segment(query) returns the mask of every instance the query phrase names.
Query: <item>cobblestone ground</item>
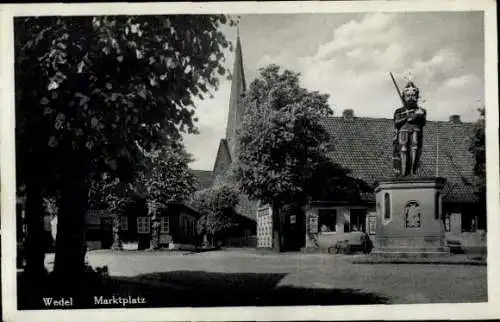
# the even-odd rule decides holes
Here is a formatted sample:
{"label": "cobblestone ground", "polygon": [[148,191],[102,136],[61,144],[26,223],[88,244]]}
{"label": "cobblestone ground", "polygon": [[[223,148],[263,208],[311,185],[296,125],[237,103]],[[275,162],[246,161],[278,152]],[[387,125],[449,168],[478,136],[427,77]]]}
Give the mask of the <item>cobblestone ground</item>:
{"label": "cobblestone ground", "polygon": [[387,303],[396,304],[401,303],[478,302],[487,301],[486,266],[403,264],[352,264],[345,255],[288,253],[284,254],[260,254],[252,250],[230,250],[199,253],[130,251],[115,253],[103,251],[88,252],[88,263],[94,267],[108,265],[110,275],[117,277],[136,278],[141,275],[143,280],[161,281],[167,287],[180,287],[185,289],[191,287],[195,290],[214,288],[228,290],[240,289],[247,287],[253,291],[283,288],[310,290],[314,292],[341,290],[349,290],[368,293],[387,299]]}

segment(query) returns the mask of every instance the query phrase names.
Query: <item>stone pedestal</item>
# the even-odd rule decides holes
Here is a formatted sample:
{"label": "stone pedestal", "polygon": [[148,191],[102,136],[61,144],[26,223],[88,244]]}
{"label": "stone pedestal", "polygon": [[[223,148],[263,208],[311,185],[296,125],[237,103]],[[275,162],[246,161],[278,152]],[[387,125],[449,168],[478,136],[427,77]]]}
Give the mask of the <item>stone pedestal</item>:
{"label": "stone pedestal", "polygon": [[380,181],[376,189],[377,220],[373,254],[387,256],[419,256],[423,257],[449,255],[449,250],[445,245],[445,234],[444,223],[442,219],[442,198],[441,193],[445,182],[444,178],[397,178]]}

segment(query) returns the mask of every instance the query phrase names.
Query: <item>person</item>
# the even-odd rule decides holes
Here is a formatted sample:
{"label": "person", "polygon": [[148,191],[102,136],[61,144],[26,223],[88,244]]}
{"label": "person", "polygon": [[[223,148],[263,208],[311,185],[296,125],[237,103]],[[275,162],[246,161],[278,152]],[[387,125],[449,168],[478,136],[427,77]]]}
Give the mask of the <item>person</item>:
{"label": "person", "polygon": [[400,167],[395,169],[397,174],[404,176],[415,175],[419,164],[422,147],[423,133],[423,128],[426,122],[426,110],[422,108],[418,105],[419,94],[419,90],[413,82],[409,82],[405,87],[402,94],[403,98],[404,106],[395,110],[394,115],[395,138],[393,142],[394,146],[393,152],[395,160],[399,161],[394,163],[395,167]]}
{"label": "person", "polygon": [[365,232],[363,232],[362,243],[362,249],[363,253],[368,254],[372,251],[373,247],[373,244],[371,240],[369,235]]}

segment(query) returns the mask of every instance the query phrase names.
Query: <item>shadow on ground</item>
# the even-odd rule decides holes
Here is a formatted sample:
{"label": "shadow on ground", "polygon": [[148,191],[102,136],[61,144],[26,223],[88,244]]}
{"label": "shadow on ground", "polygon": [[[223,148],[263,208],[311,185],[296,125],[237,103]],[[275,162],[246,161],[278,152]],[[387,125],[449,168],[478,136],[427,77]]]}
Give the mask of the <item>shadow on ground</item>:
{"label": "shadow on ground", "polygon": [[[198,307],[221,306],[280,306],[303,305],[336,305],[359,304],[386,304],[390,300],[377,294],[364,292],[354,289],[329,289],[307,288],[277,285],[287,274],[233,273],[217,273],[201,271],[174,271],[145,274],[132,277],[112,277],[97,288],[78,291],[74,300],[75,306],[72,308],[111,308],[124,307],[120,305],[95,305],[93,296],[104,296],[141,297],[147,299],[145,304],[129,305],[126,307]],[[41,299],[38,304],[33,302],[20,305],[20,309],[44,309]],[[22,294],[26,289],[18,291]]]}

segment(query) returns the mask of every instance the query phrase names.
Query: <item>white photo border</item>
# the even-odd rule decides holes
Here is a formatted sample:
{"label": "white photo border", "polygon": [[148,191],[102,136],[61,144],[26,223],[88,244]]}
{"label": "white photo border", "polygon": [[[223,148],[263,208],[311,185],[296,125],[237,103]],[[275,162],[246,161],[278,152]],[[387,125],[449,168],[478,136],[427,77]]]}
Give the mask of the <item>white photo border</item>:
{"label": "white photo border", "polygon": [[[1,186],[2,290],[3,312],[5,321],[155,321],[252,321],[335,320],[366,320],[381,319],[385,320],[476,319],[499,318],[500,312],[495,304],[500,304],[499,272],[500,262],[500,245],[499,182],[498,74],[497,69],[497,30],[496,4],[494,0],[414,1],[376,1],[334,1],[260,2],[166,3],[114,3],[2,5],[0,9],[2,13],[0,33],[1,49],[0,74],[2,78],[0,85],[1,112],[0,117]],[[86,309],[23,311],[17,310],[15,212],[15,131],[13,18],[18,16],[71,15],[178,14],[182,13],[195,14],[233,14],[306,13],[407,12],[421,12],[484,11],[485,53],[485,93],[487,144],[487,210],[488,232],[487,236],[488,254],[487,262],[488,278],[488,303],[466,304],[359,305],[337,306],[242,307],[187,308],[121,309]]]}

